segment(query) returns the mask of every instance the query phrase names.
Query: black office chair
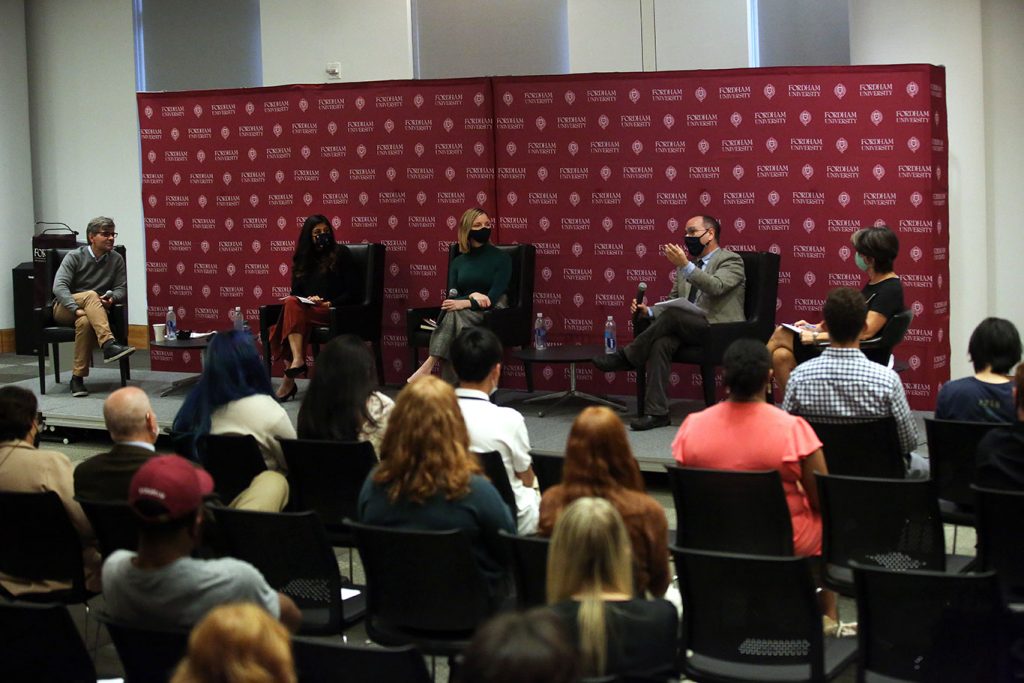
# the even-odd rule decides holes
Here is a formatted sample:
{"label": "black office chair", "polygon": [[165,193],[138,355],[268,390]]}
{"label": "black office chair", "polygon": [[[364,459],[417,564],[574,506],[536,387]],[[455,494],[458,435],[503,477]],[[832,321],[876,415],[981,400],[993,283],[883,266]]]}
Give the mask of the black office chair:
{"label": "black office chair", "polygon": [[939,514],[933,481],[921,479],[885,479],[870,477],[851,477],[816,473],[816,477],[822,516],[822,555],[824,584],[836,591],[848,596],[854,593],[852,562],[856,561],[865,566],[879,566],[895,571],[918,570],[957,573],[970,570],[976,558],[945,553],[943,525]]}
{"label": "black office chair", "polygon": [[[386,248],[384,244],[376,243],[368,244],[339,244],[351,253],[351,265],[356,271],[354,279],[362,285],[362,290],[356,294],[356,303],[330,308],[329,325],[314,327],[309,340],[315,359],[321,345],[342,334],[354,334],[373,345],[379,384],[384,385],[384,376],[382,350],[383,290]],[[272,374],[272,361],[270,350],[266,346],[270,328],[280,319],[282,304],[276,303],[259,306],[260,337],[264,344],[264,358],[268,374]]]}
{"label": "black office chair", "polygon": [[860,342],[860,349],[868,359],[880,364],[888,366],[893,349],[901,343],[913,320],[914,316],[912,309],[907,309],[891,316],[875,337]]}
{"label": "black office chair", "polygon": [[[46,394],[46,383],[45,385],[47,345],[51,347],[51,356],[56,384],[60,383],[59,344],[69,342],[73,343],[75,338],[75,326],[58,325],[53,317],[52,297],[47,305],[33,307],[38,344],[37,355],[39,372],[40,394]],[[117,342],[124,345],[128,345],[128,316],[126,302],[112,305],[108,312],[108,320],[113,334]],[[52,283],[65,256],[76,249],[52,248],[47,250],[45,263],[44,278],[49,283],[52,292]],[[125,387],[130,377],[129,357],[124,356],[119,361],[121,387]],[[113,250],[125,258],[125,250],[123,245],[116,245]]]}
{"label": "black office chair", "polygon": [[836,422],[830,417],[803,415],[823,444],[823,450],[829,474],[848,476],[894,479],[904,478],[906,473],[906,461],[900,445],[895,419],[888,417],[879,419]]}
{"label": "black office chair", "polygon": [[916,571],[896,572],[854,563],[858,624],[859,663],[858,681],[1001,681],[999,674],[1004,634],[1002,608],[996,576],[991,572],[967,575],[952,575],[940,572]]}
{"label": "black office chair", "polygon": [[824,681],[835,677],[856,656],[856,641],[851,638],[824,638],[809,557],[777,557],[714,552],[671,547],[680,581],[684,614],[680,655],[685,676],[700,681]]}
{"label": "black office chair", "polygon": [[335,683],[339,681],[373,681],[381,683],[430,683],[431,679],[422,654],[412,645],[392,648],[328,642],[301,637],[294,637],[292,643],[296,672],[301,683]]}
{"label": "black office chair", "polygon": [[477,627],[494,613],[489,585],[476,564],[469,536],[461,530],[430,531],[380,527],[348,521],[355,534],[366,575],[368,591],[366,631],[373,641],[386,646],[416,645],[424,654],[452,657],[465,648]]}
{"label": "black office chair", "polygon": [[561,483],[565,457],[560,453],[553,453],[531,450],[532,467],[537,478],[539,487],[542,494],[553,486]]}
{"label": "black office chair", "polygon": [[547,604],[546,595],[546,584],[548,553],[551,539],[534,536],[517,536],[501,530],[499,535],[504,544],[508,566],[515,580],[517,604],[520,610]]}
{"label": "black office chair", "polygon": [[676,545],[686,548],[768,555],[793,556],[792,524],[780,476],[777,470],[753,471],[715,470],[666,465],[676,512]]}
{"label": "black office chair", "polygon": [[222,502],[227,506],[243,491],[249,487],[253,478],[267,469],[259,444],[252,435],[229,434],[206,434],[199,439],[198,450],[200,462],[213,479],[215,491]]}
{"label": "black office chair", "polygon": [[[726,349],[735,339],[752,338],[766,343],[774,331],[780,256],[769,252],[737,252],[743,259],[746,279],[744,305],[745,321],[711,324],[706,344],[699,346],[680,346],[673,357],[672,362],[696,365],[700,367],[705,404],[709,406],[715,404],[715,367],[720,366]],[[644,416],[644,398],[646,390],[646,368],[641,367],[636,370],[638,414]]]}
{"label": "black office chair", "polygon": [[509,508],[512,515],[513,520],[518,520],[517,514],[517,507],[514,492],[501,456],[496,450],[482,453],[474,453],[478,458],[486,476],[497,490],[502,499]]}
{"label": "black office chair", "polygon": [[[505,348],[529,346],[532,340],[533,328],[533,307],[535,248],[533,244],[514,244],[510,245],[495,245],[503,252],[508,254],[512,261],[512,274],[506,294],[508,306],[503,309],[491,309],[484,312],[482,324],[496,333]],[[430,332],[420,328],[427,318],[436,319],[440,312],[440,307],[408,308],[407,315],[407,339],[414,369],[420,364],[419,349],[429,346]],[[459,253],[457,244],[451,244],[449,252],[449,265]],[[531,375],[527,371],[526,376],[528,390],[533,392]]]}
{"label": "black office chair", "polygon": [[1024,610],[1024,539],[1024,492],[998,490],[971,485],[976,500],[978,555],[979,568],[983,571],[995,571],[1002,587],[1005,600]]}
{"label": "black office chair", "polygon": [[351,585],[344,586],[344,590],[358,593],[342,599],[343,586],[336,558],[321,521],[315,512],[285,513],[271,513],[219,508],[214,511],[216,523],[223,536],[230,555],[253,564],[272,587],[292,598],[304,615],[299,633],[311,635],[327,635],[338,634],[365,615],[365,592]]}
{"label": "black office chair", "polygon": [[66,683],[94,683],[97,679],[94,665],[65,605],[53,603],[28,603],[0,599],[0,641],[3,651],[3,678],[9,681],[46,681]]}
{"label": "black office chair", "polygon": [[121,549],[136,551],[138,543],[138,518],[125,501],[116,502],[89,500],[76,497],[75,499],[82,507],[96,535],[100,551],[104,559],[116,550]]}
{"label": "black office chair", "polygon": [[92,610],[91,614],[107,628],[124,670],[126,683],[167,683],[187,651],[189,629],[151,629],[119,623],[102,610]]}
{"label": "black office chair", "polygon": [[970,488],[974,480],[976,448],[982,437],[994,427],[1007,426],[994,423],[940,420],[932,418],[925,418],[930,468],[930,476],[936,483],[940,513],[944,522],[956,525],[975,526],[974,505],[975,497]]}
{"label": "black office chair", "polygon": [[[22,594],[17,596],[20,601],[42,602],[83,603],[95,595],[86,589],[83,569],[82,544],[56,491],[34,493],[14,492],[0,492],[0,520],[7,520],[0,527],[0,572],[10,576],[39,581],[48,580],[70,583],[69,589],[35,594]],[[0,596],[8,593],[0,587]]]}

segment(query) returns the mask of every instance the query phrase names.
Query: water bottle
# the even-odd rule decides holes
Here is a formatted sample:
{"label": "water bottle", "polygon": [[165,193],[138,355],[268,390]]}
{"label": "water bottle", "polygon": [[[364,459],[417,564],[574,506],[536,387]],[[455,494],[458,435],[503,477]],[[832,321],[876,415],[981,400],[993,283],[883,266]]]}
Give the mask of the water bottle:
{"label": "water bottle", "polygon": [[166,317],[165,336],[167,340],[177,340],[177,334],[176,315],[173,306],[168,306]]}
{"label": "water bottle", "polygon": [[542,350],[546,349],[546,338],[547,330],[541,313],[537,313],[534,325],[534,344],[536,350]]}
{"label": "water bottle", "polygon": [[613,316],[609,315],[605,324],[604,331],[604,349],[606,354],[615,354],[617,349],[616,332],[616,325]]}
{"label": "water bottle", "polygon": [[233,310],[229,311],[229,318],[231,319],[234,330],[239,331],[244,331],[245,327],[245,320],[240,307],[235,307]]}

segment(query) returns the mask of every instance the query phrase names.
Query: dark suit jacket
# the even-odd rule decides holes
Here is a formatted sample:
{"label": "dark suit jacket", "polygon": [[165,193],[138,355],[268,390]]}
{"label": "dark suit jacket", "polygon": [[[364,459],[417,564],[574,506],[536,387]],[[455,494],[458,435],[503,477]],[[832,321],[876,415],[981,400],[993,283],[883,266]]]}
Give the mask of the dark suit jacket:
{"label": "dark suit jacket", "polygon": [[74,484],[75,496],[81,499],[114,502],[127,500],[130,482],[137,469],[156,453],[137,446],[115,444],[109,452],[99,454],[79,464],[74,471]]}

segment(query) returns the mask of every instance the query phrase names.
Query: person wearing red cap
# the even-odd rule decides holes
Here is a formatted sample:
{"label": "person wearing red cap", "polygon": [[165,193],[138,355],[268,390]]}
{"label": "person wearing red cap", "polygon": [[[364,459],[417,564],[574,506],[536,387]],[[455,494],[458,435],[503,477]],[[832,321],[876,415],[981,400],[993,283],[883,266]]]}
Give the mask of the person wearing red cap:
{"label": "person wearing red cap", "polygon": [[213,494],[214,484],[209,474],[181,456],[164,455],[151,458],[136,473],[130,482],[128,503],[140,521],[138,553],[119,549],[109,556],[103,566],[103,591],[108,613],[116,622],[150,628],[190,628],[212,608],[228,602],[251,602],[259,605],[293,631],[297,630],[303,616],[291,598],[272,589],[258,570],[247,562],[232,558],[204,560],[190,557],[201,540],[204,498]]}

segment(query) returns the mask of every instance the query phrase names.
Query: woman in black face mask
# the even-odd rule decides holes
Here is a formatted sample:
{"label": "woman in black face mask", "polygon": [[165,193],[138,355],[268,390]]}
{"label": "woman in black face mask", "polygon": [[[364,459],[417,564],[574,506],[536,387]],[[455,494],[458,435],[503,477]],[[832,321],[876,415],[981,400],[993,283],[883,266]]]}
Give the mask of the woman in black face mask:
{"label": "woman in black face mask", "polygon": [[314,326],[329,325],[331,306],[347,303],[354,299],[359,284],[354,281],[348,248],[336,243],[332,225],[324,215],[311,215],[305,220],[299,235],[293,257],[291,295],[284,299],[281,314],[277,324],[271,327],[267,342],[273,359],[286,361],[285,378],[275,394],[280,402],[286,401],[295,396],[297,389],[294,379],[307,373],[308,368],[305,358],[305,349],[309,335]]}
{"label": "woman in black face mask", "polygon": [[[478,325],[483,320],[483,311],[492,308],[505,308],[507,304],[506,292],[511,276],[512,264],[509,256],[490,243],[493,228],[490,217],[483,209],[476,207],[466,211],[460,220],[458,232],[459,255],[451,261],[448,278],[448,296],[441,304],[442,313],[431,336],[428,359],[406,380],[410,382],[430,374],[437,363],[447,359],[451,342],[465,327]],[[454,383],[453,373],[445,367],[445,377]]]}

